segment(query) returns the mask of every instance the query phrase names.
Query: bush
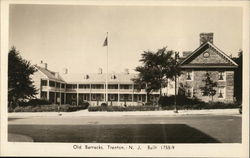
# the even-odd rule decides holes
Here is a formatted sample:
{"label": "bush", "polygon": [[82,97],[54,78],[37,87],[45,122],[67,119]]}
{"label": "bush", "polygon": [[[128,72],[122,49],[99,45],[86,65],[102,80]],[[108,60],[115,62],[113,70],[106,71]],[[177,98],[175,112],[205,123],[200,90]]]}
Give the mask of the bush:
{"label": "bush", "polygon": [[107,104],[105,103],[101,103],[101,107],[107,107]]}
{"label": "bush", "polygon": [[[176,96],[176,104],[179,105],[189,105],[200,104],[204,104],[204,102],[196,98],[189,98],[185,96],[181,95],[177,95],[179,96]],[[161,98],[160,96],[159,103],[162,107],[173,105],[175,104],[175,96],[162,96]]]}
{"label": "bush", "polygon": [[50,105],[46,105],[30,106],[18,106],[13,109],[9,109],[9,112],[60,112],[58,111],[63,112],[70,112],[77,111],[89,108],[87,104],[77,106],[75,105],[63,105],[59,106],[59,105],[52,104]]}
{"label": "bush", "polygon": [[121,106],[109,106],[105,107],[101,106],[90,106],[88,109],[88,111],[92,112],[101,111],[115,112],[116,111],[152,111],[159,110],[159,107],[153,106],[125,106],[127,107]]}

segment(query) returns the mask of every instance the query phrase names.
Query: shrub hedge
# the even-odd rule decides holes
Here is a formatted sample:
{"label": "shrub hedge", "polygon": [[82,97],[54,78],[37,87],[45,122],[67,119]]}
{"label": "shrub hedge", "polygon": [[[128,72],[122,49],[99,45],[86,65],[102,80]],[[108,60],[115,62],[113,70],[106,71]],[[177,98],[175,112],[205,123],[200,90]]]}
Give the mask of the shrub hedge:
{"label": "shrub hedge", "polygon": [[153,111],[161,109],[159,108],[161,107],[151,106],[125,106],[127,107],[121,106],[109,106],[105,107],[101,106],[90,106],[88,109],[88,111],[92,112],[97,111],[106,111],[110,112],[117,111]]}
{"label": "shrub hedge", "polygon": [[81,105],[75,106],[77,105],[62,105],[60,106],[53,104],[50,105],[45,105],[29,106],[18,106],[14,108],[9,108],[8,111],[11,112],[60,112],[58,111],[63,112],[70,112],[77,111],[89,108],[87,104]]}
{"label": "shrub hedge", "polygon": [[[109,106],[105,107],[101,106],[90,106],[88,107],[88,111],[92,112],[101,111],[115,112],[116,111],[149,111],[168,110],[174,110],[176,106],[172,105],[167,105],[169,106],[158,107],[160,106],[126,106],[128,107],[120,106]],[[204,103],[188,105],[177,105],[177,109],[182,110],[192,110],[209,109],[223,109],[238,108],[241,106],[237,104],[231,104],[216,102],[214,103]]]}

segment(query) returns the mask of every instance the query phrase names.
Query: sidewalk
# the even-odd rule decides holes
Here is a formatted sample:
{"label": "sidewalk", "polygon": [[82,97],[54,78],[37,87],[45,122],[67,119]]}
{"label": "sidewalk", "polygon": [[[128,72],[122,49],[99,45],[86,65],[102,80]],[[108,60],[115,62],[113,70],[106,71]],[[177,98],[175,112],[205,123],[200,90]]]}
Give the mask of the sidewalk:
{"label": "sidewalk", "polygon": [[35,117],[75,117],[94,116],[109,116],[107,117],[118,116],[175,116],[194,115],[234,115],[241,116],[239,113],[239,109],[220,109],[200,110],[179,110],[178,113],[173,113],[175,112],[171,110],[167,111],[146,111],[126,112],[90,112],[86,109],[87,110],[83,110],[75,112],[60,112],[60,114],[57,112],[24,112],[12,113],[8,113],[8,117],[11,118],[16,118]]}

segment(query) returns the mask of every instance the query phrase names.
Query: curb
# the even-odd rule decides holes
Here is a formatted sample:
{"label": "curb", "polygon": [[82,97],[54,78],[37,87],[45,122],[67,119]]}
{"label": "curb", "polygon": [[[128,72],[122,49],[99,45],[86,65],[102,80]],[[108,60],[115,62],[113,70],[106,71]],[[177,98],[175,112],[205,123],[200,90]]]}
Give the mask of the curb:
{"label": "curb", "polygon": [[172,111],[149,111],[129,112],[89,112],[85,110],[74,112],[63,112],[59,113],[55,112],[47,112],[41,113],[43,112],[31,113],[8,113],[8,117],[11,118],[15,118],[19,117],[20,118],[39,117],[81,117],[90,116],[88,117],[95,116],[111,117],[132,116],[178,116],[182,116],[201,115],[233,115],[242,116],[239,113],[238,109],[213,109],[211,110],[179,110],[179,113],[175,113]]}

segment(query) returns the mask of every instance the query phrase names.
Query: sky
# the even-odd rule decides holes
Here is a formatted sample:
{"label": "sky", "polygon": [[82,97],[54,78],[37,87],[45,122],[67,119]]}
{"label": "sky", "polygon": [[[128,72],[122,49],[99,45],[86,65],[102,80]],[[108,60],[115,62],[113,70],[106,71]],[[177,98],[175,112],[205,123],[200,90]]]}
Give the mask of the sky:
{"label": "sky", "polygon": [[242,47],[242,12],[241,8],[235,7],[206,7],[172,6],[101,6],[71,5],[41,5],[13,4],[10,6],[9,37],[9,47],[15,46],[20,53],[22,57],[28,60],[33,64],[39,64],[41,60],[47,63],[49,69],[60,73],[64,68],[68,68],[69,73],[96,73],[99,67],[106,73],[106,67],[107,47],[103,47],[103,43],[106,37],[106,32],[109,32],[109,44],[108,48],[109,72],[123,72],[127,67],[130,72],[134,72],[135,67],[141,65],[139,61],[143,51],[155,51],[166,46],[168,50],[181,51],[192,51],[199,47],[199,34],[205,32],[214,32],[214,44],[228,55],[237,56],[237,54]]}

